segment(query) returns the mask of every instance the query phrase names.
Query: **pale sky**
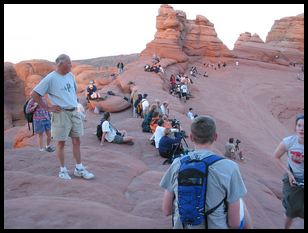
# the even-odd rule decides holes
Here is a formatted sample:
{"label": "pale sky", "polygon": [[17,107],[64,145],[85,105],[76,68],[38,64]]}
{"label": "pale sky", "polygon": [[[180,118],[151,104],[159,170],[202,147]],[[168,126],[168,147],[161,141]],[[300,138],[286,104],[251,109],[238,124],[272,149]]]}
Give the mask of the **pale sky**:
{"label": "pale sky", "polygon": [[[146,48],[146,44],[153,40],[156,32],[156,17],[161,4],[69,4],[65,5],[51,4],[4,4],[4,61],[17,63],[24,60],[39,59],[54,61],[58,55],[64,53],[70,56],[72,60],[86,59],[106,56],[125,55],[135,53],[139,53]],[[304,4],[177,4],[169,4],[176,10],[181,10],[185,12],[188,19],[194,20],[197,14],[203,15],[213,24],[218,37],[228,48],[232,50],[236,41],[241,33],[248,32],[252,34],[257,33],[264,42],[275,20],[304,13]]]}

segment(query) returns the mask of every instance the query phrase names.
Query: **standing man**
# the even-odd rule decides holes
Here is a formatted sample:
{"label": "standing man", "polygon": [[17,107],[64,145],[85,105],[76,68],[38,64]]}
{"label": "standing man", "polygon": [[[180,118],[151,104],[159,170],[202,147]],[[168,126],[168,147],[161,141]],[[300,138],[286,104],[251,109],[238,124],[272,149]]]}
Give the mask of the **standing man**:
{"label": "standing man", "polygon": [[118,74],[121,74],[122,73],[124,69],[124,65],[122,61],[120,61],[117,65],[118,70]]}
{"label": "standing man", "polygon": [[[204,229],[206,226],[211,229],[246,228],[251,228],[250,216],[247,209],[244,204],[242,198],[246,195],[247,191],[241,176],[238,165],[233,161],[226,159],[221,159],[209,166],[207,171],[208,175],[206,185],[207,189],[204,205],[199,208],[200,214],[205,217],[198,225],[187,224],[181,221],[180,209],[184,207],[178,204],[182,197],[178,195],[179,187],[179,179],[181,179],[179,172],[182,164],[185,160],[189,159],[193,161],[203,160],[213,155],[212,146],[217,137],[215,121],[210,116],[199,116],[192,121],[190,139],[194,144],[195,150],[187,155],[175,159],[164,175],[159,185],[165,189],[162,206],[163,213],[167,216],[173,213],[173,228]],[[191,199],[198,200],[195,202],[192,201],[188,204],[194,204],[199,203],[200,196],[196,190],[189,198],[187,202]],[[187,179],[187,184],[190,180],[191,185],[195,182],[200,180]],[[210,209],[214,211],[206,216],[204,212]],[[190,208],[189,212],[181,213],[193,216]],[[241,212],[245,213],[241,221]],[[241,205],[243,211],[241,211]]]}
{"label": "standing man", "polygon": [[[81,116],[77,111],[77,87],[75,79],[71,71],[72,64],[69,56],[61,53],[56,60],[57,69],[46,76],[33,90],[31,96],[41,107],[45,108],[52,113],[51,134],[53,138],[57,143],[56,153],[60,163],[60,169],[59,176],[61,179],[70,180],[71,178],[68,173],[68,171],[64,165],[64,150],[65,142],[69,136],[71,137],[73,148],[73,155],[76,161],[76,167],[74,171],[74,176],[82,177],[86,179],[90,179],[95,178],[93,174],[87,171],[81,162],[80,145],[80,138],[83,134],[83,122]],[[48,106],[43,102],[42,97],[47,93],[52,104],[53,105]]]}

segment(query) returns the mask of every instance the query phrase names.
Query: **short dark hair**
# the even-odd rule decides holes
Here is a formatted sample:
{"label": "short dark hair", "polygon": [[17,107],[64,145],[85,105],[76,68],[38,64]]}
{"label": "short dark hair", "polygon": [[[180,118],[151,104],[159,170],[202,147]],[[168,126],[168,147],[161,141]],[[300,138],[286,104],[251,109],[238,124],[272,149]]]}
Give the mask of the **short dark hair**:
{"label": "short dark hair", "polygon": [[163,119],[159,119],[157,122],[158,127],[159,126],[162,126],[164,124],[164,120]]}
{"label": "short dark hair", "polygon": [[69,56],[65,54],[62,54],[58,56],[55,61],[57,63],[55,64],[60,64],[64,61],[68,59],[70,59],[70,57]]}
{"label": "short dark hair", "polygon": [[297,122],[301,119],[305,120],[304,119],[304,114],[301,114],[296,116],[296,120],[295,122],[297,125]]}
{"label": "short dark hair", "polygon": [[104,120],[108,120],[108,119],[110,116],[110,112],[104,112],[103,117]]}
{"label": "short dark hair", "polygon": [[191,132],[193,140],[198,144],[200,144],[213,143],[215,138],[216,132],[216,126],[215,122],[213,118],[209,116],[198,116],[198,117],[194,119],[191,125]]}
{"label": "short dark hair", "polygon": [[234,138],[229,138],[229,143],[233,143],[234,142]]}

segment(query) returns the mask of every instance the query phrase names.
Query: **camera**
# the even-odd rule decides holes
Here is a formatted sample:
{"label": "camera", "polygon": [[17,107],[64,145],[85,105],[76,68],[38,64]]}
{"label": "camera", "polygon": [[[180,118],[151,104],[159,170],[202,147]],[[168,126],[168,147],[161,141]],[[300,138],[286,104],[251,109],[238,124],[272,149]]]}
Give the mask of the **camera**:
{"label": "camera", "polygon": [[176,119],[172,119],[171,122],[171,126],[174,128],[178,128],[180,125],[180,121]]}
{"label": "camera", "polygon": [[236,144],[242,143],[241,142],[238,138],[236,141]]}

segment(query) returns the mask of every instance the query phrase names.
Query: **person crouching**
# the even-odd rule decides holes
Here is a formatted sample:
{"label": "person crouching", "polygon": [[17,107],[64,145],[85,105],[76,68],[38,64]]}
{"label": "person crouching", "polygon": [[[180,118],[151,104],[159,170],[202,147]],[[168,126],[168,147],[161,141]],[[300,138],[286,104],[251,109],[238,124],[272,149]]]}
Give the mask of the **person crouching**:
{"label": "person crouching", "polygon": [[177,132],[174,133],[175,138],[171,138],[170,136],[172,132],[172,131],[170,128],[166,128],[164,131],[164,136],[160,139],[158,148],[160,156],[161,156],[164,158],[170,159],[173,154],[180,154],[180,150],[181,148],[180,144],[182,137],[181,133]]}

